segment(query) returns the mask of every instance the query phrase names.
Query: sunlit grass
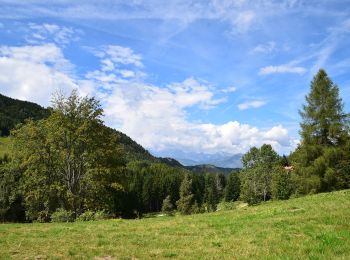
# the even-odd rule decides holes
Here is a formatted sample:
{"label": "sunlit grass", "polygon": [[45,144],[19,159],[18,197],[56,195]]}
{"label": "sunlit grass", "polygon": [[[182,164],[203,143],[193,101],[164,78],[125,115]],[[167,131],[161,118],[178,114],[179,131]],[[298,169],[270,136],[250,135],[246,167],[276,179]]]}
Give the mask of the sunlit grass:
{"label": "sunlit grass", "polygon": [[235,210],[187,216],[159,217],[136,220],[112,220],[89,222],[34,224],[0,224],[0,255],[2,259],[34,259],[39,257],[53,259],[81,258],[110,257],[118,259],[141,259],[162,258],[199,259],[249,259],[253,258],[264,259],[350,259],[350,190],[328,193],[283,201],[269,202],[258,206],[237,208]]}

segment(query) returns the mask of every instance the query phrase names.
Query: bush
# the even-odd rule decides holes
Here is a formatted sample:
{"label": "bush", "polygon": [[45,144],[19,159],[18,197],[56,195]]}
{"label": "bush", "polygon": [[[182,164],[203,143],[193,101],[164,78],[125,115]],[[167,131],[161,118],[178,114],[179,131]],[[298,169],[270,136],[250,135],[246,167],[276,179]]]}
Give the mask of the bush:
{"label": "bush", "polygon": [[224,201],[220,202],[217,206],[217,211],[221,211],[232,210],[236,209],[238,204],[240,204],[242,203],[238,201],[233,202],[229,202]]}
{"label": "bush", "polygon": [[172,215],[174,208],[173,204],[171,202],[171,198],[169,194],[163,201],[162,210],[162,212],[168,215]]}
{"label": "bush", "polygon": [[95,219],[93,220],[100,220],[107,219],[109,217],[107,213],[104,211],[96,211],[95,214]]}
{"label": "bush", "polygon": [[38,212],[36,220],[34,218],[34,222],[45,223],[45,222],[49,222],[50,220],[50,216],[48,211],[46,210]]}
{"label": "bush", "polygon": [[51,218],[51,222],[73,222],[74,220],[74,213],[72,211],[68,211],[61,208],[58,208],[53,214],[52,212]]}
{"label": "bush", "polygon": [[88,210],[89,211],[86,211],[80,215],[79,216],[77,219],[77,221],[92,221],[105,219],[109,216],[103,211],[96,211],[96,212]]}

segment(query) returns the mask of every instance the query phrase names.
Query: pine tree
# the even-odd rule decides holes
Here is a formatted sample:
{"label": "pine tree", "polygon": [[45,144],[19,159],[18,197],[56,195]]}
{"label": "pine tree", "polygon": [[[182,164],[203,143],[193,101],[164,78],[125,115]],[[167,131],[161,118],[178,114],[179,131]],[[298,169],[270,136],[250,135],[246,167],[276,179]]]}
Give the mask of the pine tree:
{"label": "pine tree", "polygon": [[172,215],[171,214],[174,208],[173,204],[171,202],[171,198],[169,194],[163,201],[162,210],[162,212],[168,215]]}
{"label": "pine tree", "polygon": [[306,97],[306,103],[303,107],[302,111],[299,112],[302,118],[301,129],[300,133],[302,138],[303,144],[315,144],[332,146],[340,144],[344,142],[344,138],[346,134],[348,123],[347,121],[348,115],[344,113],[342,100],[339,95],[339,88],[334,84],[325,71],[322,68],[314,77],[311,83],[311,91]]}
{"label": "pine tree", "polygon": [[238,171],[233,171],[228,177],[227,184],[225,190],[225,201],[234,201],[238,200],[240,193],[240,180],[238,175]]}
{"label": "pine tree", "polygon": [[217,184],[217,180],[216,175],[210,173],[206,175],[205,181],[205,201],[207,206],[207,210],[210,211],[216,211],[217,205],[219,201],[219,193]]}
{"label": "pine tree", "polygon": [[312,193],[323,191],[330,191],[336,189],[347,187],[347,177],[348,173],[339,165],[345,165],[340,163],[346,156],[346,144],[349,140],[349,115],[343,111],[343,102],[339,95],[339,88],[334,84],[325,71],[321,69],[312,80],[310,92],[306,97],[306,104],[304,104],[301,111],[299,112],[302,118],[300,135],[302,139],[298,149],[290,156],[296,168],[293,178],[296,182],[296,192],[301,194]]}
{"label": "pine tree", "polygon": [[180,199],[176,202],[178,211],[182,214],[191,214],[192,212],[192,208],[195,202],[194,200],[194,196],[192,192],[192,180],[190,179],[188,174],[186,174],[181,184],[180,189]]}

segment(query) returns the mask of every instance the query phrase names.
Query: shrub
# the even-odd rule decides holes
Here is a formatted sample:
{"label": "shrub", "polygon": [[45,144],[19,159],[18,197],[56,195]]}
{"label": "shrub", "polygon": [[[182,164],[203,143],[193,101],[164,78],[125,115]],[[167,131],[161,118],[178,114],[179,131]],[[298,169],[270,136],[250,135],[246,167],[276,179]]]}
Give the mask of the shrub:
{"label": "shrub", "polygon": [[174,208],[173,204],[171,202],[171,198],[169,194],[163,201],[162,210],[162,212],[168,215],[172,215]]}
{"label": "shrub", "polygon": [[238,201],[233,202],[229,202],[224,201],[220,202],[217,206],[217,211],[221,211],[232,210],[236,209],[238,204],[242,203],[240,202],[236,202]]}
{"label": "shrub", "polygon": [[74,213],[72,211],[68,211],[61,208],[58,208],[53,214],[52,212],[51,218],[51,222],[73,222],[74,220]]}
{"label": "shrub", "polygon": [[91,221],[95,219],[95,212],[89,210],[87,211],[86,211],[79,215],[77,219],[75,220],[80,221]]}
{"label": "shrub", "polygon": [[35,222],[37,222],[42,223],[49,222],[50,220],[50,216],[48,211],[46,210],[38,212],[36,220],[34,219]]}
{"label": "shrub", "polygon": [[86,211],[80,215],[79,216],[77,219],[77,221],[92,221],[105,219],[109,216],[103,211],[96,211],[96,212],[88,210],[89,211]]}
{"label": "shrub", "polygon": [[107,219],[109,217],[107,213],[104,211],[96,211],[95,214],[95,219],[93,220],[100,220]]}

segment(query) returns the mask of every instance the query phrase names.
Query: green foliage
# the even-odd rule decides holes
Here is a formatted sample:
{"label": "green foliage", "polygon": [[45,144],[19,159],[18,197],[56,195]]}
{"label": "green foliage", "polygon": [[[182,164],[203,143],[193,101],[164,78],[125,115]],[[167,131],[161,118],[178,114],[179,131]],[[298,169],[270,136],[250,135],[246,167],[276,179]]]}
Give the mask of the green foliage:
{"label": "green foliage", "polygon": [[241,190],[240,197],[246,202],[250,204],[255,204],[260,202],[265,201],[271,198],[271,186],[273,173],[273,169],[280,161],[278,154],[272,149],[271,145],[264,144],[261,148],[252,147],[242,158],[242,162],[244,167],[240,174]]}
{"label": "green foliage", "polygon": [[348,115],[343,112],[343,102],[339,95],[339,89],[328,76],[325,71],[321,69],[314,77],[311,83],[311,88],[310,92],[306,97],[306,103],[300,112],[300,114],[303,120],[301,124],[301,136],[303,141],[302,143],[306,145],[329,145],[333,146],[343,144],[348,135],[347,131],[349,126]]}
{"label": "green foliage", "polygon": [[0,160],[0,221],[14,221],[19,222],[25,220],[25,210],[23,206],[23,201],[18,184],[21,177],[21,172],[15,167],[13,162],[6,156]]}
{"label": "green foliage", "polygon": [[104,127],[101,120],[102,110],[98,102],[93,98],[80,98],[75,91],[67,98],[58,95],[54,102],[52,114],[46,119],[39,121],[30,121],[14,132],[14,161],[18,163],[18,167],[23,174],[21,181],[21,190],[27,211],[27,216],[29,220],[39,219],[39,212],[48,212],[49,215],[58,208],[64,208],[78,214],[83,211],[84,206],[97,210],[104,209],[111,212],[115,209],[113,198],[120,175],[123,158],[118,145],[118,137],[113,130]]}
{"label": "green foliage", "polygon": [[239,205],[243,202],[235,201],[224,201],[220,202],[217,206],[217,211],[224,211],[237,209],[238,205]]}
{"label": "green foliage", "polygon": [[11,138],[9,137],[0,137],[0,161],[4,156],[8,157],[10,156],[11,148],[11,143],[12,145]]}
{"label": "green foliage", "polygon": [[0,94],[0,136],[7,136],[10,134],[10,130],[14,129],[17,124],[24,123],[26,119],[30,119],[37,120],[45,118],[49,115],[49,111],[34,103],[23,101],[17,100],[4,96]]}
{"label": "green foliage", "polygon": [[73,222],[75,218],[74,217],[74,213],[71,211],[62,209],[61,207],[54,212],[52,213],[51,218],[51,222]]}
{"label": "green foliage", "polygon": [[207,211],[216,211],[216,208],[220,198],[219,193],[219,189],[221,189],[221,183],[220,183],[217,175],[211,174],[207,174],[205,180],[205,198],[204,196]]}
{"label": "green foliage", "polygon": [[176,202],[177,208],[180,213],[185,215],[187,214],[191,214],[193,210],[193,207],[195,203],[194,198],[194,196],[192,192],[192,180],[190,179],[188,174],[187,173],[181,183],[180,190],[180,197],[178,201]]}
{"label": "green foliage", "polygon": [[76,221],[93,221],[107,219],[108,217],[108,215],[103,211],[94,211],[88,210],[84,212],[77,217]]}
{"label": "green foliage", "polygon": [[225,192],[224,197],[225,201],[234,201],[238,200],[240,193],[240,184],[239,173],[238,171],[234,171],[228,176],[227,183],[227,184],[225,188]]}
{"label": "green foliage", "polygon": [[171,215],[174,209],[174,207],[171,201],[171,198],[169,194],[163,201],[162,208],[162,212],[166,214]]}
{"label": "green foliage", "polygon": [[293,187],[291,177],[291,172],[287,170],[280,166],[278,166],[273,169],[272,182],[272,198],[275,199],[279,199],[283,200],[287,199],[291,196],[293,189]]}
{"label": "green foliage", "polygon": [[324,70],[320,70],[315,76],[311,84],[311,88],[310,92],[306,97],[306,103],[300,113],[303,120],[301,124],[301,132],[302,142],[296,150],[290,157],[295,170],[293,174],[292,178],[296,185],[296,194],[304,194],[335,190],[349,187],[349,167],[350,161],[348,147],[350,137],[349,134],[349,115],[343,111],[343,104],[342,100],[339,96],[339,88],[333,83]]}

